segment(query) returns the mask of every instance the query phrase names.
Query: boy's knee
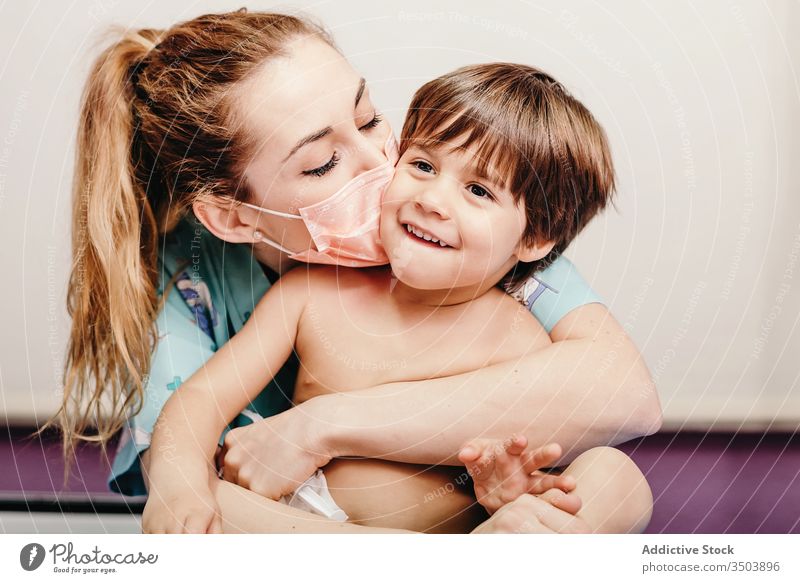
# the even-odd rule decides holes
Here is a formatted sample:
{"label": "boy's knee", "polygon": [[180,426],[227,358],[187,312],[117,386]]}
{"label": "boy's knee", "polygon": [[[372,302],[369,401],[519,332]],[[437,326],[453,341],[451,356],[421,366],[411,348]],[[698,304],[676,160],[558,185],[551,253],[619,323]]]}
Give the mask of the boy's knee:
{"label": "boy's knee", "polygon": [[646,478],[640,469],[630,457],[618,449],[609,447],[597,448],[603,451],[596,454],[602,458],[607,470],[611,472],[624,496],[625,504],[628,509],[632,523],[626,528],[627,532],[643,532],[649,522],[652,515],[653,499],[652,492]]}
{"label": "boy's knee", "polygon": [[600,446],[586,451],[575,459],[571,467],[581,473],[586,472],[600,472],[604,477],[606,481],[615,483],[620,490],[630,492],[634,498],[638,498],[642,505],[652,505],[652,495],[646,479],[640,469],[630,457],[618,449],[612,447]]}
{"label": "boy's knee", "polygon": [[591,449],[584,453],[603,459],[608,462],[623,465],[632,461],[629,456],[617,448],[608,446],[600,446]]}
{"label": "boy's knee", "polygon": [[640,469],[632,459],[626,454],[618,449],[612,447],[602,446],[588,450],[578,458],[586,456],[584,462],[603,469],[610,476],[616,476],[624,480],[632,486],[640,483],[647,487],[646,479]]}
{"label": "boy's knee", "polygon": [[637,467],[630,457],[621,451],[615,448],[607,446],[599,446],[588,450],[576,457],[573,463],[582,466],[589,466],[595,469],[601,465],[605,470],[622,469],[634,469],[639,472]]}
{"label": "boy's knee", "polygon": [[596,447],[585,452],[575,459],[573,469],[580,487],[581,475],[592,476],[591,481],[600,480],[596,487],[601,489],[617,503],[618,509],[614,516],[605,526],[608,532],[643,532],[652,516],[653,497],[649,484],[640,469],[628,455],[613,447]]}

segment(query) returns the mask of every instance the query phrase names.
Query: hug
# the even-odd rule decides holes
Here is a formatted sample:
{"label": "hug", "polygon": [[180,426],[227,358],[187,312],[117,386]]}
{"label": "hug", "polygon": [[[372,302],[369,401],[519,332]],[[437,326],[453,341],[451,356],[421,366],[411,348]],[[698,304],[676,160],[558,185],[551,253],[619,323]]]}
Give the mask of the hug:
{"label": "hug", "polygon": [[415,93],[398,139],[370,95],[368,82],[346,61],[325,29],[301,17],[242,11],[198,17],[165,30],[130,30],[108,47],[94,65],[83,94],[73,202],[73,263],[67,300],[72,321],[63,405],[54,421],[63,430],[65,453],[79,440],[106,442],[121,434],[108,485],[117,493],[149,495],[142,526],[149,532],[642,532],[650,518],[653,497],[642,473],[628,457],[610,446],[659,430],[662,412],[653,382],[638,350],[563,253],[571,241],[613,199],[614,169],[606,134],[589,111],[552,76],[526,64],[492,63],[467,66],[428,82]]}

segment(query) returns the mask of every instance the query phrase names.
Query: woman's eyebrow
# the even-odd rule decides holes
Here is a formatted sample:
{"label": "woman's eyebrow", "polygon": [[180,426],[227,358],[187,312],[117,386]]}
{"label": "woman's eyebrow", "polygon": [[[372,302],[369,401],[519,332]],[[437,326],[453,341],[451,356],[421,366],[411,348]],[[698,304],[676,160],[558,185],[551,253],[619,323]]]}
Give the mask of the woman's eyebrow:
{"label": "woman's eyebrow", "polygon": [[307,136],[298,141],[283,161],[284,163],[296,153],[299,149],[328,135],[333,132],[332,126],[328,126]]}
{"label": "woman's eyebrow", "polygon": [[364,93],[366,84],[365,80],[366,79],[362,77],[359,82],[359,87],[356,94],[354,106],[355,104],[356,108],[359,104]]}
{"label": "woman's eyebrow", "polygon": [[[307,136],[298,141],[283,161],[284,163],[296,153],[299,149],[328,135],[333,131],[332,126],[328,126]],[[365,78],[360,78],[359,85],[355,98],[355,106],[357,107],[362,98],[365,91]]]}

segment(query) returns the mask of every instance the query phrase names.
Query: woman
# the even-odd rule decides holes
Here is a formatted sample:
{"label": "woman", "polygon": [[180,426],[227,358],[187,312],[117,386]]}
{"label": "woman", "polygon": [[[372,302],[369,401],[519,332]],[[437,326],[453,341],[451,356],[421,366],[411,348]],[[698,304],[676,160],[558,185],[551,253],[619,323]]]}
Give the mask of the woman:
{"label": "woman", "polygon": [[[150,461],[149,438],[161,407],[171,392],[242,326],[260,297],[307,250],[318,251],[304,222],[290,219],[302,209],[329,197],[355,176],[383,164],[389,128],[375,110],[364,81],[336,51],[324,31],[306,21],[282,15],[239,12],[204,16],[163,31],[144,30],[129,35],[102,54],[87,85],[81,121],[75,182],[73,265],[68,301],[73,324],[68,355],[64,403],[59,415],[67,447],[96,423],[101,444],[126,425],[110,479],[113,490],[143,495]],[[333,456],[352,455],[423,464],[451,464],[464,441],[477,435],[524,433],[531,444],[559,441],[565,448],[564,462],[591,446],[620,442],[658,429],[661,411],[647,369],[626,335],[563,257],[528,285],[532,310],[551,334],[554,346],[523,361],[491,367],[463,375],[350,392],[347,400],[326,394],[287,411],[297,365],[287,366],[253,404],[253,410],[268,419],[235,430],[227,440],[226,478],[245,487],[265,466],[302,481]],[[256,517],[270,516],[270,529],[326,529],[318,522],[222,482],[215,485],[224,519],[235,529]],[[301,38],[322,40],[287,59],[288,47]],[[378,487],[360,500],[366,506],[378,504],[385,495]],[[568,414],[580,400],[582,410],[597,411],[589,418]],[[264,214],[236,202],[274,209],[278,214]],[[245,513],[237,495],[254,505]]]}

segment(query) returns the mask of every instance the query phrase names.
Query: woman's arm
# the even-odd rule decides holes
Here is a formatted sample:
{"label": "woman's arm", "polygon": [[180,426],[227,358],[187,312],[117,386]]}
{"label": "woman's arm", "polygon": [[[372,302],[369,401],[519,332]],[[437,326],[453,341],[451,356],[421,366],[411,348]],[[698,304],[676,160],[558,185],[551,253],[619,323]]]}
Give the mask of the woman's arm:
{"label": "woman's arm", "polygon": [[661,425],[661,408],[653,381],[639,352],[607,309],[602,304],[589,304],[573,310],[556,325],[550,334],[554,344],[517,361],[502,363],[461,375],[408,383],[396,383],[343,394],[327,395],[313,403],[308,417],[315,419],[324,448],[331,456],[356,455],[408,462],[457,464],[456,452],[464,442],[475,436],[505,437],[513,433],[523,433],[532,444],[558,442],[565,451],[559,465],[570,461],[583,451],[595,446],[620,443],[639,436],[656,432]]}
{"label": "woman's arm", "polygon": [[596,303],[577,307],[560,320],[551,333],[553,345],[516,361],[498,364],[465,374],[422,381],[398,383],[318,397],[288,411],[258,423],[231,431],[226,440],[226,468],[230,463],[233,471],[258,473],[269,467],[277,473],[292,473],[292,465],[300,463],[301,451],[324,452],[327,457],[353,455],[416,463],[457,464],[456,454],[466,440],[483,435],[502,439],[513,433],[523,433],[531,444],[558,442],[565,452],[558,464],[565,464],[590,447],[618,443],[659,430],[661,410],[654,383],[636,347],[604,306]]}

